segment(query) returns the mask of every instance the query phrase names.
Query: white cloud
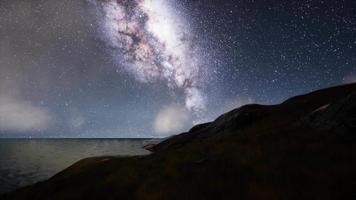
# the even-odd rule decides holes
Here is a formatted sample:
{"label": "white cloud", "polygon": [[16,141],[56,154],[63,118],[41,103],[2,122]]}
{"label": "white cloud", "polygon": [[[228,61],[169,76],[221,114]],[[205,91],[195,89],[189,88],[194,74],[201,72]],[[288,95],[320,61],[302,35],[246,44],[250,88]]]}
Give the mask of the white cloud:
{"label": "white cloud", "polygon": [[173,104],[162,108],[157,115],[154,122],[154,129],[156,133],[161,134],[160,136],[166,136],[172,134],[177,134],[184,130],[186,128],[190,128],[191,125],[192,127],[192,118],[190,114],[184,107]]}
{"label": "white cloud", "polygon": [[23,132],[34,131],[38,131],[46,129],[50,126],[51,122],[51,118],[50,114],[46,109],[34,106],[29,102],[11,97],[4,96],[0,96],[0,131]]}
{"label": "white cloud", "polygon": [[343,78],[343,83],[346,84],[352,83],[356,83],[356,75],[352,74],[349,74],[349,75]]}

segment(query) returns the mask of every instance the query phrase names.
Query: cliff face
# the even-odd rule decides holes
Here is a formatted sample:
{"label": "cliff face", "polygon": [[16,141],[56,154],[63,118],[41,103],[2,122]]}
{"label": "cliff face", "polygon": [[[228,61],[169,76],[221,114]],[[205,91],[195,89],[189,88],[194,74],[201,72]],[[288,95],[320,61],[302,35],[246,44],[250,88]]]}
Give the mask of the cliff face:
{"label": "cliff face", "polygon": [[356,83],[318,91],[289,99],[281,104],[272,106],[248,105],[241,107],[224,114],[212,122],[195,126],[188,132],[170,138],[150,148],[154,153],[143,157],[105,157],[84,159],[46,181],[4,195],[0,199],[340,199],[356,195],[354,188],[356,181]]}

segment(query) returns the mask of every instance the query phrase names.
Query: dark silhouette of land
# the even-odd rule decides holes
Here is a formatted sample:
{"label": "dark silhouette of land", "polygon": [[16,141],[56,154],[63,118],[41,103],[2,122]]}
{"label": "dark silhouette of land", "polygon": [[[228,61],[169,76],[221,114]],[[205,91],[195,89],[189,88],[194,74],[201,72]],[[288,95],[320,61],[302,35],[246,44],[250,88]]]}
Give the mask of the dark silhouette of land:
{"label": "dark silhouette of land", "polygon": [[77,199],[229,199],[289,199],[351,199],[356,197],[356,83],[322,90],[292,98],[278,105],[267,106],[263,105],[247,105],[236,109],[222,115],[213,122],[195,126],[188,132],[170,138],[158,144],[149,147],[153,153],[147,156],[125,157],[100,157],[83,159],[48,180],[3,195],[0,199],[46,199],[50,200]]}

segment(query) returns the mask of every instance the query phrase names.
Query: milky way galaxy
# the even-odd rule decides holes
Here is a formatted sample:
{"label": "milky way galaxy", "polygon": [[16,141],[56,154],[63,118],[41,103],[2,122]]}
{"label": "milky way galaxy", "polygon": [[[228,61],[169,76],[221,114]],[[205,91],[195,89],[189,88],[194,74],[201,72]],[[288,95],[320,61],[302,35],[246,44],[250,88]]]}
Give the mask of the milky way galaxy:
{"label": "milky way galaxy", "polygon": [[356,82],[356,0],[322,1],[300,0],[249,1],[227,0],[36,0],[0,0],[0,138],[11,137],[112,138],[136,138],[165,137],[189,130],[194,124],[212,121],[222,114],[245,104],[278,104],[291,97],[327,87]]}
{"label": "milky way galaxy", "polygon": [[109,0],[111,1],[95,2],[95,6],[100,8],[99,10],[101,18],[100,23],[105,40],[113,50],[113,55],[119,66],[134,76],[138,80],[142,82],[149,83],[157,81],[163,81],[167,82],[169,88],[173,89],[177,88],[183,90],[186,96],[185,105],[187,109],[196,113],[205,110],[205,102],[201,91],[199,78],[200,66],[197,50],[192,43],[192,36],[189,32],[189,25],[179,16],[179,12],[173,8],[169,2],[161,0]]}

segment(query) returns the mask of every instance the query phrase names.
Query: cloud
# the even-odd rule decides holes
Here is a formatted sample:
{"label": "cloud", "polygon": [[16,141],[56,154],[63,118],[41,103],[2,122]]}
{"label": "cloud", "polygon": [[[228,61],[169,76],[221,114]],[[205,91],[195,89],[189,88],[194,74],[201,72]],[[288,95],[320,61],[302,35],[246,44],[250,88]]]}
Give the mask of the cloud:
{"label": "cloud", "polygon": [[189,112],[183,107],[173,104],[162,108],[157,115],[154,122],[154,128],[155,132],[159,134],[163,134],[164,136],[171,134],[176,134],[191,126],[192,124],[191,116]]}
{"label": "cloud", "polygon": [[347,76],[343,78],[342,82],[343,84],[356,83],[356,75],[352,74],[351,74],[347,75]]}
{"label": "cloud", "polygon": [[50,114],[46,109],[34,106],[29,102],[14,98],[4,96],[0,96],[0,131],[21,132],[36,131],[40,131],[46,129],[50,126],[51,122],[51,118]]}

